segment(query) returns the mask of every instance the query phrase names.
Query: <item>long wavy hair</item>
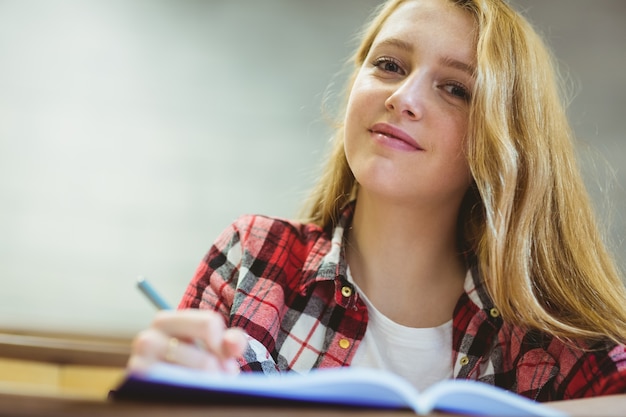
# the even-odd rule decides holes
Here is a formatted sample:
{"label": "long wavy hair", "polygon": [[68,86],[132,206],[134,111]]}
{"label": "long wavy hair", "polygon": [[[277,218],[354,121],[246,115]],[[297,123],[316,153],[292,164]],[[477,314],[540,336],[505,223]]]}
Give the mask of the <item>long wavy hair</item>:
{"label": "long wavy hair", "polygon": [[[566,116],[558,78],[552,56],[542,40],[525,18],[516,12],[503,0],[449,0],[473,15],[476,23],[477,63],[475,89],[470,107],[466,154],[474,181],[466,195],[460,211],[458,232],[461,243],[473,253],[489,293],[506,322],[526,328],[544,331],[564,339],[608,339],[621,343],[626,342],[626,291],[615,264],[599,232],[591,202],[578,167],[573,144],[573,135]],[[303,211],[305,220],[326,228],[333,228],[345,205],[355,197],[357,183],[348,165],[344,151],[344,126],[338,123],[327,164]],[[389,0],[377,9],[362,34],[362,41],[352,59],[353,71],[348,80],[346,100],[354,80],[383,24],[404,0]]]}

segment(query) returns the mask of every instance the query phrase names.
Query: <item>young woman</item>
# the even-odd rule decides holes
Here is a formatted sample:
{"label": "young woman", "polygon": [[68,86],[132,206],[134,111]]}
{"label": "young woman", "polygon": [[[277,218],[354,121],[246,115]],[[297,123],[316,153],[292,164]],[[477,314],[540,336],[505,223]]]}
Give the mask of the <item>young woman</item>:
{"label": "young woman", "polygon": [[[626,290],[599,236],[590,204],[575,162],[570,131],[560,99],[549,53],[528,23],[502,0],[391,0],[381,6],[367,28],[354,58],[355,70],[349,82],[345,114],[336,135],[331,157],[317,188],[313,191],[304,221],[298,222],[259,216],[242,216],[215,241],[186,291],[178,311],[159,313],[150,328],[136,336],[129,368],[142,369],[159,360],[214,371],[306,372],[315,367],[362,366],[390,369],[422,388],[445,378],[477,379],[543,401],[626,392]],[[191,341],[200,339],[207,347],[199,350]]]}

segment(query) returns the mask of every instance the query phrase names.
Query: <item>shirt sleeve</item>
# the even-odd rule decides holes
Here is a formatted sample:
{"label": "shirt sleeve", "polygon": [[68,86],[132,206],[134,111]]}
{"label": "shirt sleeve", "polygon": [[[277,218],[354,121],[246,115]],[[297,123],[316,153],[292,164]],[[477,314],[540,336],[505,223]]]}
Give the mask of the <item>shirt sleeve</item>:
{"label": "shirt sleeve", "polygon": [[[219,235],[199,265],[180,302],[178,308],[183,309],[193,308],[211,310],[220,313],[228,326],[231,326],[233,303],[240,279],[241,263],[243,254],[242,243],[242,234],[246,233],[242,223],[246,219],[242,218],[232,224]],[[268,374],[279,372],[276,363],[265,346],[261,342],[248,335],[248,346],[242,357],[238,359],[242,371],[260,371]]]}
{"label": "shirt sleeve", "polygon": [[234,222],[220,234],[200,263],[179,304],[178,309],[195,308],[211,310],[221,313],[227,323],[228,323],[241,265],[242,249],[239,229]]}
{"label": "shirt sleeve", "polygon": [[616,345],[610,349],[587,352],[576,365],[571,368],[571,372],[563,380],[564,385],[562,398],[566,399],[581,398],[626,393],[626,347],[623,345]]}

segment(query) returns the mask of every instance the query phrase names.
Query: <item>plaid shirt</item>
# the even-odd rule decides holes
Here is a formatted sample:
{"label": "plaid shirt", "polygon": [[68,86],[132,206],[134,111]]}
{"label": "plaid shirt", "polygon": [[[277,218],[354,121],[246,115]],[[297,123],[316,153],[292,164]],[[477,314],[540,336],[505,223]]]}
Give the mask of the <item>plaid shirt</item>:
{"label": "plaid shirt", "polygon": [[[346,262],[343,255],[344,230],[351,220],[354,209],[351,205],[343,214],[338,226],[330,233],[316,226],[260,216],[242,216],[220,235],[200,265],[178,308],[198,308],[215,310],[223,315],[228,325],[243,328],[251,338],[248,349],[240,360],[242,369],[269,373],[290,370],[304,373],[313,368],[349,366],[367,328],[368,316],[367,308],[346,278]],[[559,400],[626,392],[626,351],[624,346],[611,344],[582,345],[587,349],[576,348],[544,333],[529,331],[504,323],[482,284],[479,274],[474,268],[465,283],[465,291],[454,310],[452,358],[454,378],[474,379],[489,383],[539,401]]]}

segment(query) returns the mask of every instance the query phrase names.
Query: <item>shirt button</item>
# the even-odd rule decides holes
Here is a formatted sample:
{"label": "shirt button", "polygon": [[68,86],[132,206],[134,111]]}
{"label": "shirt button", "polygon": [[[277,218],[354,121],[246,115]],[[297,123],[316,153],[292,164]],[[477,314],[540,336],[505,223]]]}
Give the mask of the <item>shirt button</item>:
{"label": "shirt button", "polygon": [[350,342],[349,340],[344,338],[344,339],[339,340],[339,344],[340,348],[345,349],[346,349],[350,346]]}
{"label": "shirt button", "polygon": [[463,356],[460,360],[459,362],[461,366],[465,366],[465,365],[469,364],[469,358],[467,356]]}
{"label": "shirt button", "polygon": [[343,286],[341,290],[342,295],[347,298],[351,296],[352,294],[352,289],[351,287],[346,285],[347,286]]}
{"label": "shirt button", "polygon": [[490,314],[492,318],[496,318],[500,316],[500,313],[498,309],[494,307],[490,309]]}

